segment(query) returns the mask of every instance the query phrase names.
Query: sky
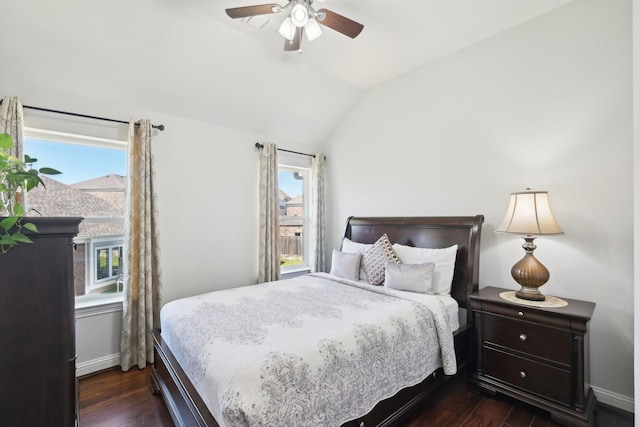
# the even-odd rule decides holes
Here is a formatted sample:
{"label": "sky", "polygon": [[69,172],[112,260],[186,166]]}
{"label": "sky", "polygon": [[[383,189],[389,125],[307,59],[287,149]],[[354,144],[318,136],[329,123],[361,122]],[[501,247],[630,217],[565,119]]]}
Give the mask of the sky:
{"label": "sky", "polygon": [[280,171],[278,175],[278,179],[279,189],[283,191],[292,198],[303,193],[303,181],[301,180],[295,179],[293,173],[289,171],[285,172]]}
{"label": "sky", "polygon": [[65,184],[71,184],[110,174],[126,176],[126,150],[112,149],[31,139],[25,139],[24,148],[24,153],[39,160],[34,164],[34,168],[50,167],[62,171],[61,175],[51,175],[52,178]]}

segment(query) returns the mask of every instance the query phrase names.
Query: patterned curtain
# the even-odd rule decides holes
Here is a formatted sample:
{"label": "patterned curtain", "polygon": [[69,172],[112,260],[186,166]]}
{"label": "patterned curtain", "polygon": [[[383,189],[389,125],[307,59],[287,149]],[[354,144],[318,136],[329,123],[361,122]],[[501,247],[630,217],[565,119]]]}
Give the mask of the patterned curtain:
{"label": "patterned curtain", "polygon": [[[14,143],[12,148],[9,151],[9,155],[13,156],[24,161],[24,154],[23,149],[24,145],[23,128],[24,119],[23,112],[23,106],[18,97],[11,96],[7,96],[3,98],[0,108],[0,133],[8,133],[12,138]],[[22,199],[21,203],[26,212],[28,208],[27,192],[23,190],[21,193]]]}
{"label": "patterned curtain", "polygon": [[325,199],[324,168],[325,158],[324,154],[319,153],[312,159],[311,168],[311,193],[310,198],[311,202],[310,211],[310,228],[311,272],[324,272],[325,268]]}
{"label": "patterned curtain", "polygon": [[130,138],[128,148],[128,173],[126,213],[126,230],[127,240],[125,256],[125,265],[123,315],[121,342],[121,367],[124,372],[136,364],[141,369],[153,361],[153,350],[152,331],[159,326],[160,271],[159,264],[159,238],[157,228],[158,217],[154,183],[153,157],[151,153],[151,141],[152,129],[150,121],[142,120],[136,124],[130,123]]}
{"label": "patterned curtain", "polygon": [[12,138],[14,142],[14,146],[9,154],[21,160],[24,160],[23,145],[24,145],[23,136],[23,125],[24,121],[23,112],[23,106],[18,97],[8,96],[3,98],[1,107],[0,108],[0,133],[8,133]]}
{"label": "patterned curtain", "polygon": [[258,283],[276,280],[280,279],[279,223],[279,196],[277,150],[276,145],[271,143],[265,143],[260,151],[259,202],[259,260]]}

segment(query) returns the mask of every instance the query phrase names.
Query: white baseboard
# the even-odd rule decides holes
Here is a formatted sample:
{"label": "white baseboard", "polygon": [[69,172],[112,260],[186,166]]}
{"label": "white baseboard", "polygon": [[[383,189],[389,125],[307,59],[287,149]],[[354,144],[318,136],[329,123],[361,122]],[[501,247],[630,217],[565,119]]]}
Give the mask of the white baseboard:
{"label": "white baseboard", "polygon": [[592,386],[595,395],[598,402],[623,410],[630,413],[634,413],[634,399],[630,397],[626,396],[604,389],[598,387]]}
{"label": "white baseboard", "polygon": [[116,366],[118,366],[120,362],[120,354],[113,354],[105,356],[99,358],[83,362],[77,363],[76,368],[76,377],[78,377],[96,372]]}

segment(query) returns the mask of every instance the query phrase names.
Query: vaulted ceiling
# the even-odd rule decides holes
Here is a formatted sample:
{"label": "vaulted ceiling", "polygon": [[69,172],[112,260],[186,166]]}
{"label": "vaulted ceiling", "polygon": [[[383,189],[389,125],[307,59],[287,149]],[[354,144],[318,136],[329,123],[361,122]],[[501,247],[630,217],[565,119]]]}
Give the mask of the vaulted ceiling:
{"label": "vaulted ceiling", "polygon": [[303,39],[303,53],[283,51],[284,40],[278,33],[270,34],[226,15],[225,8],[265,3],[260,0],[115,0],[107,2],[79,0],[21,0],[4,3],[0,28],[0,73],[10,67],[20,67],[24,81],[36,86],[49,86],[55,81],[57,93],[81,96],[89,88],[108,102],[125,102],[133,106],[254,132],[276,142],[280,140],[317,143],[323,140],[367,89],[511,28],[568,3],[573,0],[405,0],[401,2],[388,0],[328,0],[313,5],[317,8],[326,8],[364,24],[364,31],[354,40],[325,27],[322,37],[310,42]]}

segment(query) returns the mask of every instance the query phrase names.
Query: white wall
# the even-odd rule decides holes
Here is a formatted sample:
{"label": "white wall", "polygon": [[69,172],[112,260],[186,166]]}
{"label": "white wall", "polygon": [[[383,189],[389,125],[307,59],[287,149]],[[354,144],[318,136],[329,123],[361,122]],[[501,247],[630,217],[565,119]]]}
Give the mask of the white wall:
{"label": "white wall", "polygon": [[181,297],[222,288],[255,283],[257,275],[257,162],[258,156],[254,145],[258,138],[248,133],[185,120],[172,120],[168,117],[158,119],[165,122],[167,130],[157,137],[154,143],[157,171],[162,260],[163,302]]}
{"label": "white wall", "polygon": [[631,0],[581,0],[368,91],[330,138],[327,151],[329,215],[327,252],[338,246],[345,219],[350,215],[485,215],[482,242],[480,284],[518,288],[509,273],[512,265],[524,255],[520,237],[493,233],[506,211],[509,193],[530,188],[549,191],[553,210],[565,235],[538,238],[536,256],[550,269],[551,279],[541,290],[556,296],[594,301],[597,305],[591,324],[591,382],[600,401],[633,410],[633,368],[632,66]]}
{"label": "white wall", "polygon": [[76,361],[76,373],[78,377],[119,365],[120,361],[120,333],[122,322],[122,303],[113,303],[102,306],[78,310],[76,314],[76,353],[78,357]]}

